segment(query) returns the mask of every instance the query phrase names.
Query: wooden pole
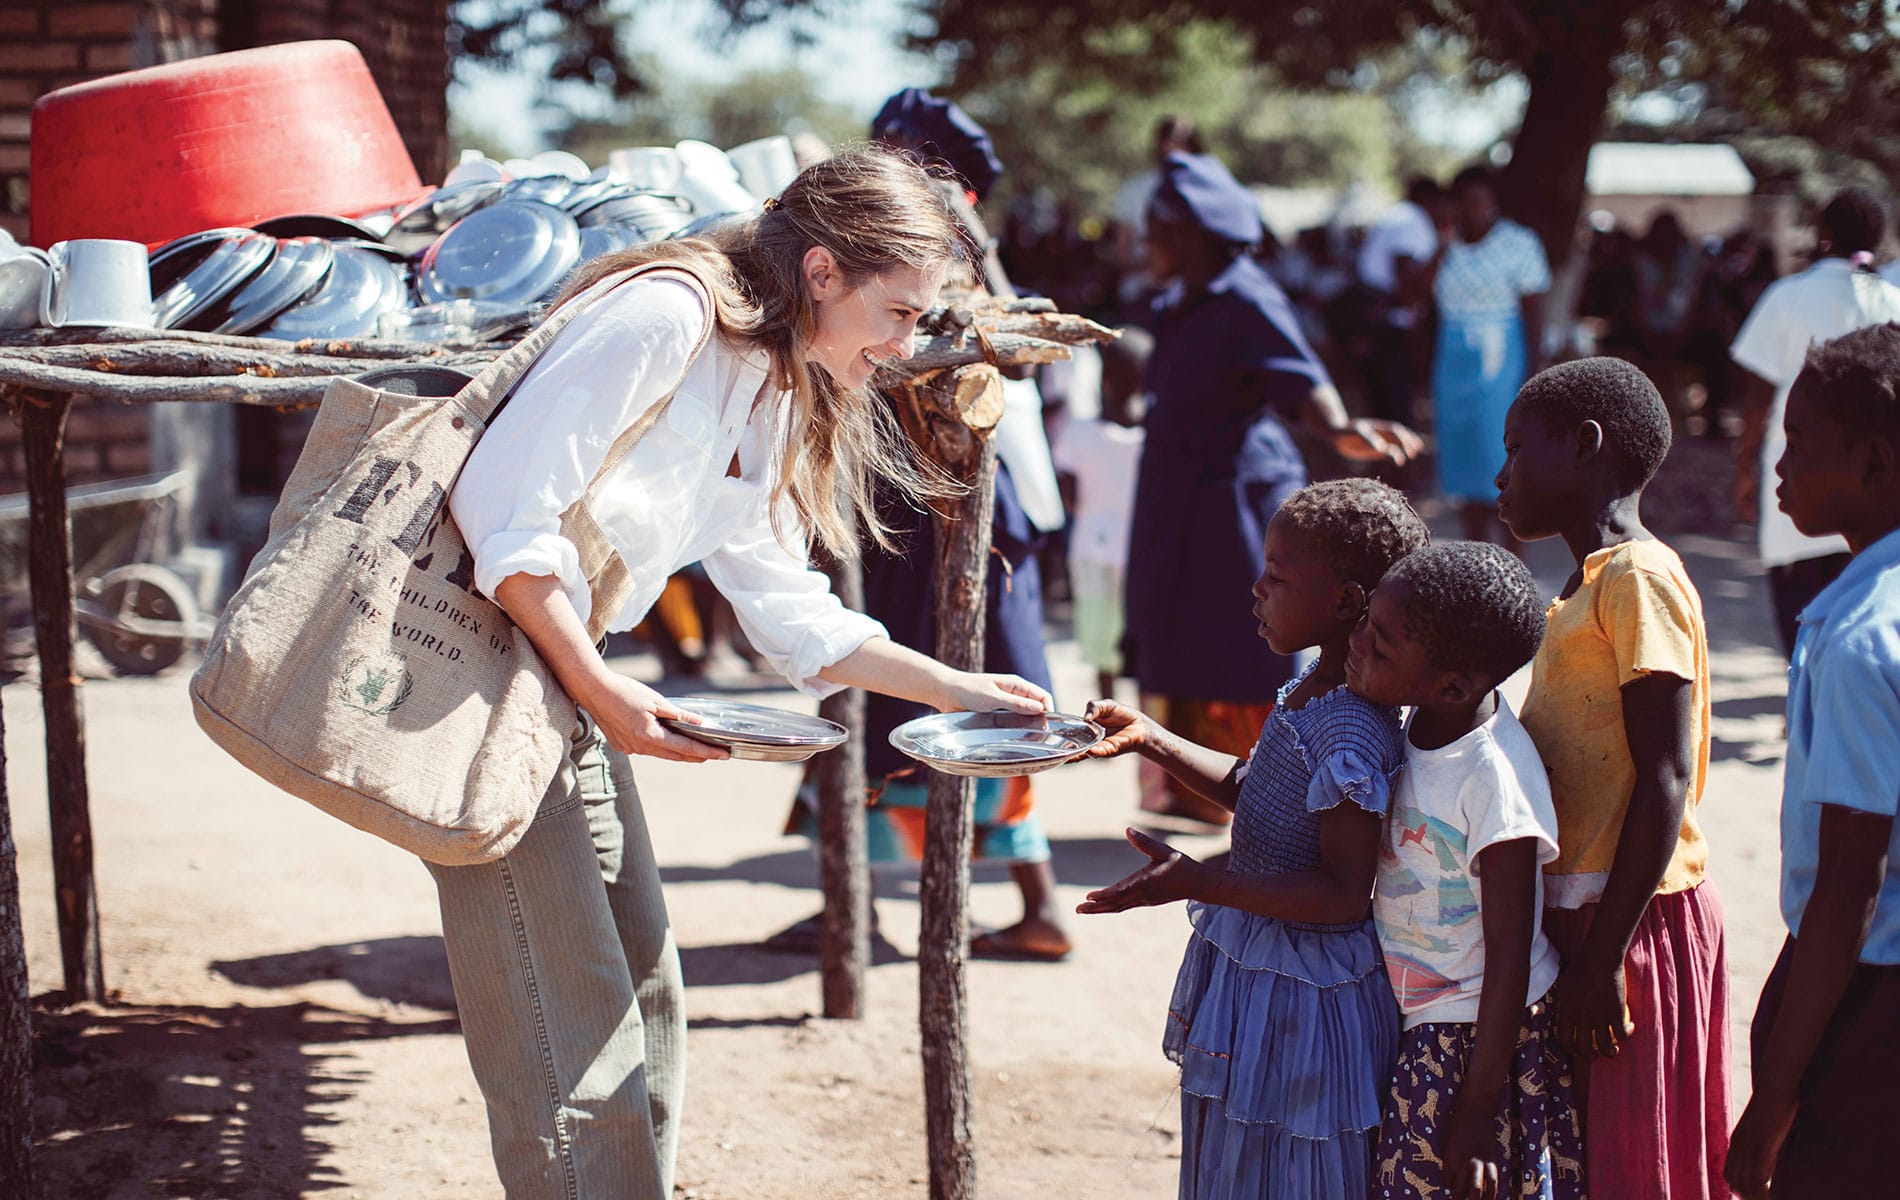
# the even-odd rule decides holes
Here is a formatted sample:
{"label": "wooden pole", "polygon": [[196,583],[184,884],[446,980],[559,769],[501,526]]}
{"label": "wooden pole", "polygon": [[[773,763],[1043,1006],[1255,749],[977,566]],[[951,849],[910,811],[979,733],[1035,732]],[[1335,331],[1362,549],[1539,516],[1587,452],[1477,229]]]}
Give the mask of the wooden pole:
{"label": "wooden pole", "polygon": [[[931,772],[928,790],[921,888],[920,1015],[925,1082],[930,1194],[932,1200],[972,1200],[977,1186],[967,1046],[967,998],[964,966],[967,948],[974,780]],[[937,525],[936,596],[937,657],[949,667],[975,671],[983,668],[987,562],[991,539],[995,450],[986,430],[974,435],[978,451],[971,491],[953,501],[941,502]]]}
{"label": "wooden pole", "polygon": [[19,895],[16,846],[14,841],[5,772],[4,717],[0,714],[0,1196],[25,1197],[33,1195],[32,1150],[31,1028],[30,995]]}
{"label": "wooden pole", "polygon": [[105,993],[89,811],[80,684],[72,659],[76,630],[70,523],[66,504],[63,453],[64,424],[72,403],[70,394],[27,392],[21,407],[30,509],[29,526],[29,569],[34,624],[41,668],[56,906],[67,1001],[103,1001]]}
{"label": "wooden pole", "polygon": [[[863,1014],[863,995],[870,950],[870,885],[866,836],[865,697],[861,690],[849,687],[822,700],[819,715],[848,729],[846,743],[818,759],[818,817],[820,879],[823,898],[820,951],[823,1015],[829,1019],[860,1019]],[[826,554],[822,563],[835,595],[849,608],[861,612],[864,605],[862,564],[858,558],[841,560]]]}

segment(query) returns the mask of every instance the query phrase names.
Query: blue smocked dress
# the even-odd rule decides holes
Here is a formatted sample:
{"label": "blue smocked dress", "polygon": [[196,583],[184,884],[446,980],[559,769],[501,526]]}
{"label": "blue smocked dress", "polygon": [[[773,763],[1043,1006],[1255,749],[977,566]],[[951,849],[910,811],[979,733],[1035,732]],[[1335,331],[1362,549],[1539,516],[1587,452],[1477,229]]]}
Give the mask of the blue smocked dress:
{"label": "blue smocked dress", "polygon": [[[1183,1138],[1180,1195],[1184,1200],[1357,1200],[1367,1194],[1370,1161],[1401,1025],[1370,917],[1345,925],[1301,924],[1191,901],[1187,912],[1194,927],[1171,1001],[1163,1050],[1182,1068]],[[1241,786],[1232,831],[1231,870],[1267,875],[1313,868],[1319,864],[1319,813],[1347,801],[1381,816],[1387,811],[1390,783],[1404,760],[1398,712],[1374,705],[1341,686],[1293,712],[1277,706],[1262,731]],[[1297,681],[1279,690],[1281,705]]]}

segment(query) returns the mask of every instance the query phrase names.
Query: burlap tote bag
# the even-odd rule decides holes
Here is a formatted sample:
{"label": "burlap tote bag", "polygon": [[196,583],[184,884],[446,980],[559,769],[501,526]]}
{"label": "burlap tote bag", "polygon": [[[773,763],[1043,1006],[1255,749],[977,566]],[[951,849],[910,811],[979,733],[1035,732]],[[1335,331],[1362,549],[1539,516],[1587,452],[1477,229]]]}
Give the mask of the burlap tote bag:
{"label": "burlap tote bag", "polygon": [[[258,775],[343,820],[438,864],[461,865],[497,859],[519,840],[564,759],[576,709],[523,633],[474,586],[472,557],[446,506],[456,478],[491,417],[536,359],[574,316],[611,289],[655,268],[688,278],[711,314],[714,304],[704,280],[674,264],[650,264],[607,278],[564,306],[452,396],[427,396],[427,377],[401,391],[347,379],[333,382],[273,516],[269,539],[221,617],[190,687],[196,719],[213,741]],[[588,632],[597,639],[630,592],[630,576],[589,513],[586,494],[563,514],[562,531],[576,545],[594,597]],[[617,439],[588,494],[662,413],[670,394]],[[710,319],[694,351],[698,356],[711,332]]]}

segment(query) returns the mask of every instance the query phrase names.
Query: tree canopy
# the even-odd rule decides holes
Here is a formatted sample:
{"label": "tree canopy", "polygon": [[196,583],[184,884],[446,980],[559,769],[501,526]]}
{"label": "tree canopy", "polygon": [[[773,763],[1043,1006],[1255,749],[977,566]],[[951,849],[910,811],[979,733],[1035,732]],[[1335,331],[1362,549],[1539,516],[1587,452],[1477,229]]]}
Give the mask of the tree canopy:
{"label": "tree canopy", "polygon": [[[1325,178],[1329,152],[1396,131],[1375,107],[1308,105],[1290,122],[1286,88],[1322,95],[1403,97],[1392,90],[1422,52],[1449,51],[1479,83],[1515,74],[1528,82],[1529,94],[1502,185],[1507,206],[1542,235],[1555,261],[1566,258],[1583,196],[1584,165],[1617,96],[1654,92],[1680,100],[1681,130],[1715,137],[1792,135],[1900,178],[1900,18],[1889,0],[1294,0],[916,0],[931,28],[913,40],[946,68],[945,88],[991,126],[1013,169],[1033,176],[1061,157],[1048,148],[1087,143],[1110,147],[1102,169],[1070,165],[1053,183],[1098,196],[1130,136],[1142,144],[1154,116],[1172,107],[1197,113],[1225,152],[1264,154],[1275,171]],[[451,49],[478,59],[506,61],[536,44],[553,49],[552,79],[588,83],[622,100],[639,94],[646,77],[614,36],[615,19],[601,0],[462,0],[451,8]],[[852,0],[713,0],[734,29],[794,13],[849,20]]]}

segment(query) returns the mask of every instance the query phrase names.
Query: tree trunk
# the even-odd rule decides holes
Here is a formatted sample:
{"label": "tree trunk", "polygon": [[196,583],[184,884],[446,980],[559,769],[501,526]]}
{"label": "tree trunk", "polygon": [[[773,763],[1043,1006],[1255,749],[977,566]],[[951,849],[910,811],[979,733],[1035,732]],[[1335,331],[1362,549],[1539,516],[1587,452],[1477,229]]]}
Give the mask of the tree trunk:
{"label": "tree trunk", "polygon": [[[820,756],[817,767],[819,862],[823,906],[820,951],[823,1015],[830,1020],[862,1018],[864,982],[869,960],[870,886],[866,838],[865,697],[861,689],[841,690],[821,702],[820,715],[849,731],[845,744]],[[849,608],[861,612],[864,606],[862,564],[857,558],[841,560],[825,554],[823,564],[835,595]]]}
{"label": "tree trunk", "polygon": [[19,898],[17,860],[5,774],[4,718],[0,715],[0,1195],[23,1198],[33,1195],[32,1158],[31,1038],[30,993]]}
{"label": "tree trunk", "polygon": [[[920,1008],[930,1174],[929,1193],[932,1200],[971,1200],[977,1193],[967,1052],[967,1015],[964,964],[968,939],[967,905],[970,876],[974,780],[930,773],[921,889]],[[949,667],[979,671],[983,664],[987,572],[993,510],[995,446],[985,434],[968,494],[939,504],[944,515],[936,524],[936,656]]]}
{"label": "tree trunk", "polygon": [[1631,6],[1630,0],[1585,3],[1575,0],[1544,11],[1542,47],[1523,67],[1530,88],[1522,121],[1514,141],[1511,161],[1500,181],[1500,200],[1506,213],[1534,230],[1542,240],[1554,274],[1570,259],[1584,198],[1588,153],[1602,132],[1613,81],[1612,59],[1624,50],[1623,25]]}
{"label": "tree trunk", "polygon": [[70,523],[66,503],[63,461],[64,425],[73,397],[59,393],[27,393],[21,405],[29,505],[29,566],[34,624],[41,672],[56,905],[67,1001],[101,1000],[105,997],[85,762],[83,715],[72,651],[76,635]]}

